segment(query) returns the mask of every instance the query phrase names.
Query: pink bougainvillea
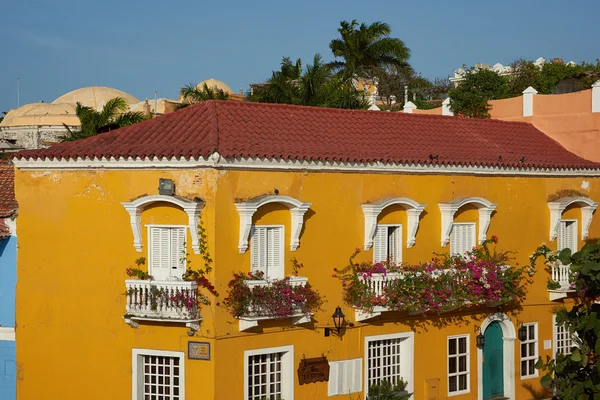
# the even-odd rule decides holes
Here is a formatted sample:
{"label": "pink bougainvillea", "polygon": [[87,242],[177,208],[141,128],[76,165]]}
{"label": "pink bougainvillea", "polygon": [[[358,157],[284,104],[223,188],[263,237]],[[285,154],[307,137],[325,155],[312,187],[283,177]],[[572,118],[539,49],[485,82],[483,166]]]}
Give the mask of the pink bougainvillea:
{"label": "pink bougainvillea", "polygon": [[419,312],[432,312],[441,313],[459,308],[516,304],[522,301],[526,293],[527,277],[524,268],[509,265],[509,253],[490,252],[489,245],[498,243],[498,237],[493,237],[462,256],[437,255],[430,261],[415,265],[397,264],[389,262],[372,263],[368,262],[356,263],[355,258],[359,250],[352,254],[349,265],[342,270],[334,269],[334,275],[342,281],[345,302],[349,305],[365,312],[371,312],[376,307],[383,307],[389,310]]}
{"label": "pink bougainvillea", "polygon": [[303,285],[293,284],[290,277],[280,280],[272,281],[264,285],[248,285],[247,281],[264,280],[262,273],[250,273],[246,274],[242,273],[234,274],[233,280],[229,282],[229,291],[221,304],[235,317],[248,316],[262,316],[285,317],[302,314],[308,315],[318,310],[323,302],[319,293],[308,282]]}

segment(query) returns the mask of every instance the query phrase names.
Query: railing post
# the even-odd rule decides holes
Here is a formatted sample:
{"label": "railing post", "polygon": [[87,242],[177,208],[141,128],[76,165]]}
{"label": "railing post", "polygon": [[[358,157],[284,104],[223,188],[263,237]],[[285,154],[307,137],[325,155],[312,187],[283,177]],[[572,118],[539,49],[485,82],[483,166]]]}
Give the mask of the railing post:
{"label": "railing post", "polygon": [[417,109],[417,107],[413,102],[409,101],[404,105],[403,110],[403,112],[406,113],[413,113],[413,110]]}
{"label": "railing post", "polygon": [[450,99],[448,96],[442,103],[442,115],[447,116],[454,116],[454,114],[450,106]]}
{"label": "railing post", "polygon": [[600,113],[600,80],[597,80],[592,86],[592,113]]}
{"label": "railing post", "polygon": [[523,117],[533,116],[533,97],[539,92],[532,87],[530,86],[522,92],[523,94]]}

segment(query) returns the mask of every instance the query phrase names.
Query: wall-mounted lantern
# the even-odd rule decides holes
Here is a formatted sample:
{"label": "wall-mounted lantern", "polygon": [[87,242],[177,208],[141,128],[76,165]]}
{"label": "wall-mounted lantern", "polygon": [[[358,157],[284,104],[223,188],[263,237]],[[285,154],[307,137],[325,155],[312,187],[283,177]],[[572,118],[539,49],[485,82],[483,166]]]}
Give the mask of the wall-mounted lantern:
{"label": "wall-mounted lantern", "polygon": [[523,325],[522,324],[518,330],[518,337],[521,342],[527,340],[527,327]]}
{"label": "wall-mounted lantern", "polygon": [[173,180],[171,179],[163,178],[159,178],[159,188],[158,186],[159,194],[162,195],[173,196],[175,192],[175,185]]}
{"label": "wall-mounted lantern", "polygon": [[481,333],[479,333],[476,337],[476,345],[478,349],[483,349],[485,344],[485,336]]}

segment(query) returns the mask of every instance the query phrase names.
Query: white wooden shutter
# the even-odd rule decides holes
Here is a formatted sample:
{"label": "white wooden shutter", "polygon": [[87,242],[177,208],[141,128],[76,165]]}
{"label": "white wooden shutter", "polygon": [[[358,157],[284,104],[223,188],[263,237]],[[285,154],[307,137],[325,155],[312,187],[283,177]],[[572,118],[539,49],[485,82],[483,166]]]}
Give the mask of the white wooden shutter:
{"label": "white wooden shutter", "polygon": [[475,245],[475,224],[453,224],[453,225],[450,237],[450,255],[464,255],[465,252],[471,250]]}
{"label": "white wooden shutter", "polygon": [[476,225],[474,224],[467,224],[462,226],[466,227],[465,228],[465,232],[464,236],[465,246],[466,246],[463,251],[464,252],[472,250],[474,246],[475,248],[476,242]]}
{"label": "white wooden shutter", "polygon": [[271,227],[267,229],[267,271],[266,276],[268,280],[277,279],[283,279],[284,275],[283,260],[283,227]]}
{"label": "white wooden shutter", "polygon": [[267,227],[262,227],[252,226],[251,243],[251,271],[256,272],[263,272],[265,279],[266,279],[267,270],[266,266],[267,260],[267,256],[266,252],[267,246]]}
{"label": "white wooden shutter", "polygon": [[329,363],[330,367],[330,371],[328,385],[328,396],[333,396],[359,392],[362,390],[362,358],[332,362]]}
{"label": "white wooden shutter", "polygon": [[375,236],[373,242],[373,262],[375,263],[387,260],[388,250],[388,226],[377,225]]}
{"label": "white wooden shutter", "polygon": [[389,255],[392,262],[398,263],[402,263],[402,225],[397,225],[399,226],[388,227],[389,251]]}
{"label": "white wooden shutter", "polygon": [[565,221],[561,220],[559,223],[558,235],[558,247],[557,247],[559,251],[563,249],[567,248],[571,249],[572,253],[576,252],[578,250],[577,233],[577,221]]}
{"label": "white wooden shutter", "polygon": [[167,280],[170,276],[170,264],[171,260],[170,253],[170,231],[168,228],[152,227],[150,229],[149,270],[149,274],[153,276],[157,280]]}
{"label": "white wooden shutter", "polygon": [[172,279],[181,279],[185,269],[185,260],[186,254],[185,249],[186,229],[183,227],[179,228],[170,228],[170,249],[171,253],[170,256],[171,260],[170,271]]}

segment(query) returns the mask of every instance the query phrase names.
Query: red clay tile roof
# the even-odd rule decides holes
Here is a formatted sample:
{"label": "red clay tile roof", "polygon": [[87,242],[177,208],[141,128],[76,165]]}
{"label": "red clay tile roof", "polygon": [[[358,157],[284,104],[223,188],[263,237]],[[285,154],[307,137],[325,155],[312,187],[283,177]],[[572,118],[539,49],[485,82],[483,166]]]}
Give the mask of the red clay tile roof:
{"label": "red clay tile roof", "polygon": [[369,111],[347,110],[224,101],[206,101],[160,117],[84,140],[53,145],[50,149],[21,151],[16,157],[39,159],[126,157],[206,158],[215,152],[226,158],[245,157],[275,159],[397,163],[412,164],[507,166],[527,168],[559,168],[600,169],[600,165],[583,159],[569,152],[558,143],[528,123]]}
{"label": "red clay tile roof", "polygon": [[14,187],[14,166],[7,160],[0,160],[0,218],[4,218],[12,216],[16,211],[18,207],[15,196]]}
{"label": "red clay tile roof", "polygon": [[18,206],[15,198],[14,185],[14,166],[7,160],[0,160],[0,238],[7,237],[10,233],[9,227],[4,224],[3,219],[13,216],[16,212]]}

